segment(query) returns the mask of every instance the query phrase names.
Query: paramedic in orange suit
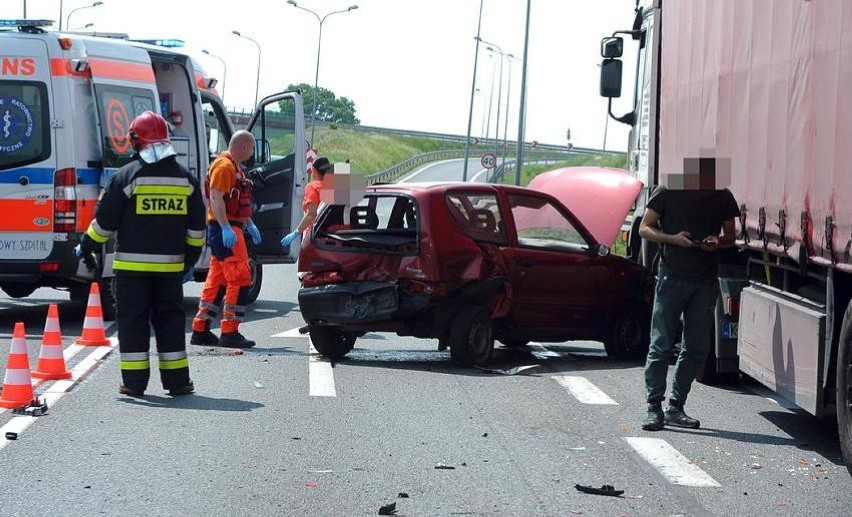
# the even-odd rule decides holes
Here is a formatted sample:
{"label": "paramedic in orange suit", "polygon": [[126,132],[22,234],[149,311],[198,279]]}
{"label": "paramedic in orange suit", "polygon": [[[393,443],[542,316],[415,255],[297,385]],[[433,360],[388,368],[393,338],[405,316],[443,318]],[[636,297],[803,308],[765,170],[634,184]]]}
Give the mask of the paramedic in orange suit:
{"label": "paramedic in orange suit", "polygon": [[[256,245],[261,241],[260,232],[251,220],[251,182],[242,171],[240,163],[249,159],[253,154],[255,142],[253,135],[246,131],[237,131],[232,137],[227,151],[222,152],[210,166],[204,191],[209,200],[207,240],[212,255],[210,268],[203,289],[198,311],[193,321],[193,331],[190,343],[195,345],[218,346],[234,348],[252,348],[256,342],[246,339],[239,331],[239,325],[244,315],[248,288],[251,280],[244,230],[249,234]],[[221,338],[217,338],[210,328],[211,321],[218,316],[219,307],[223,299],[221,329]]]}
{"label": "paramedic in orange suit", "polygon": [[312,171],[313,180],[306,187],[302,205],[304,215],[297,228],[287,235],[281,241],[281,245],[285,247],[289,246],[296,237],[300,235],[313,224],[320,202],[320,193],[325,175],[333,169],[332,165],[326,157],[320,156],[313,162]]}

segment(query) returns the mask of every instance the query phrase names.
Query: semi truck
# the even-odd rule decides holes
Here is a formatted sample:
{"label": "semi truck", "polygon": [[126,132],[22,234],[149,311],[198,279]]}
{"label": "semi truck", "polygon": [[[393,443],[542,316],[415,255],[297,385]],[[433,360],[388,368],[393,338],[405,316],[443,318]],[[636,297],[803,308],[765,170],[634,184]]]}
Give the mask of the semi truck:
{"label": "semi truck", "polygon": [[[715,344],[698,379],[708,383],[744,373],[816,418],[836,418],[843,459],[852,475],[852,206],[852,45],[852,12],[846,0],[718,0],[710,3],[687,0],[636,0],[634,24],[602,39],[600,95],[609,99],[609,116],[631,126],[628,148],[629,168],[646,185],[624,230],[629,257],[653,267],[657,251],[637,235],[645,206],[656,185],[688,187],[687,174],[715,171],[715,188],[729,188],[741,206],[735,251],[720,266],[720,293],[716,309]],[[613,99],[621,96],[625,42],[638,53],[632,106],[613,115]]]}
{"label": "semi truck", "polygon": [[[132,40],[122,34],[99,35],[50,31],[51,20],[0,20],[0,213],[0,289],[13,298],[26,298],[41,286],[69,291],[72,300],[86,300],[90,280],[99,280],[105,318],[112,319],[115,312],[112,265],[112,240],[104,247],[94,270],[89,270],[74,254],[74,249],[93,218],[98,197],[112,174],[134,157],[126,132],[132,119],[147,109],[163,114],[170,125],[171,140],[183,165],[204,184],[208,165],[226,146],[235,129],[215,88],[216,83],[191,56],[181,51],[179,40]],[[270,95],[261,101],[245,127],[255,135],[257,145],[247,173],[253,181],[253,219],[263,235],[261,244],[250,248],[249,263],[252,277],[248,301],[256,300],[262,284],[262,264],[294,262],[298,250],[282,248],[279,242],[301,218],[300,202],[308,179],[304,116],[301,94],[296,91]],[[206,245],[195,267],[195,280],[203,281],[209,268],[210,252]]]}

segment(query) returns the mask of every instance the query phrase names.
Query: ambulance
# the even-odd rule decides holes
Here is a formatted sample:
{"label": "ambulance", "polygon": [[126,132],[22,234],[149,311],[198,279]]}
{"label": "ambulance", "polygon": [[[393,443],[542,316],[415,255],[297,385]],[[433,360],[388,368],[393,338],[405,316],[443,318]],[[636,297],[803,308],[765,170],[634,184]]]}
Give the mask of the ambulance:
{"label": "ambulance", "polygon": [[[171,139],[182,162],[203,185],[209,162],[226,147],[234,128],[215,88],[216,82],[188,55],[175,48],[174,41],[133,41],[122,35],[105,36],[47,31],[50,20],[0,20],[0,287],[9,297],[25,298],[42,286],[68,291],[72,300],[85,300],[91,280],[100,281],[105,317],[114,317],[112,242],[106,244],[93,272],[77,259],[73,250],[93,217],[97,198],[114,171],[132,159],[133,152],[126,134],[133,117],[148,109],[162,114],[170,123]],[[252,274],[251,301],[257,298],[262,283],[262,264],[294,262],[298,249],[282,249],[279,242],[301,218],[300,202],[307,182],[304,111],[299,92],[284,92],[264,98],[245,127],[256,136],[256,152],[248,166],[254,185],[254,221],[262,233],[263,243],[249,248]],[[195,269],[195,281],[203,281],[209,266],[210,252],[206,247]]]}

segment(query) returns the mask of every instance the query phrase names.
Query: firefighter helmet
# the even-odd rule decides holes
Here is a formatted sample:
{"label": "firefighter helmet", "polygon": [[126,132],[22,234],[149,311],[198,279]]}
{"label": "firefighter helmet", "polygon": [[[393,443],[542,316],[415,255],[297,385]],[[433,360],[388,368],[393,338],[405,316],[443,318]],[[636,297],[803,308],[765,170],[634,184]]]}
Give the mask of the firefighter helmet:
{"label": "firefighter helmet", "polygon": [[133,149],[138,152],[145,147],[155,143],[169,141],[168,128],[166,121],[162,116],[151,111],[145,111],[139,115],[131,122],[128,133]]}

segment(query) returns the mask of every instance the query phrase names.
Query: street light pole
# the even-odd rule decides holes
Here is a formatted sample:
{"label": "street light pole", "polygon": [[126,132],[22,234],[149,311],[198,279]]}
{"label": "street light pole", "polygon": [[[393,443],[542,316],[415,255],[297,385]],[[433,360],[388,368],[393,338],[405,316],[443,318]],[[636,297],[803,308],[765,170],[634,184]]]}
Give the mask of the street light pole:
{"label": "street light pole", "polygon": [[523,164],[523,153],[525,133],[526,97],[526,82],[528,57],[529,35],[531,8],[531,0],[527,0],[526,21],[525,38],[523,56],[520,100],[519,119],[519,130],[517,148],[517,157],[515,173],[515,185],[520,185],[522,164]]}
{"label": "street light pole", "polygon": [[509,67],[508,72],[507,98],[506,103],[506,116],[504,126],[504,142],[503,140],[504,151],[501,164],[501,168],[505,166],[505,160],[508,153],[507,137],[508,131],[509,113],[511,90],[511,82],[512,76],[511,74],[512,60],[516,58],[510,53],[506,55]]}
{"label": "street light pole", "polygon": [[223,68],[222,89],[221,100],[224,105],[225,91],[225,85],[227,73],[227,68],[226,63],[223,58],[211,53],[205,49],[201,52],[212,57],[218,60],[222,63]]}
{"label": "street light pole", "polygon": [[[493,103],[494,84],[496,72],[496,64],[492,62],[492,78],[489,96],[489,102],[487,119],[485,136],[484,145],[488,145],[487,144],[488,137],[490,133],[490,123],[492,111]],[[492,55],[489,55],[489,59],[493,57]]]}
{"label": "street light pole", "polygon": [[463,181],[467,182],[471,132],[472,126],[474,93],[476,88],[476,78],[478,61],[480,37],[481,33],[481,25],[484,0],[480,0],[478,24],[476,39],[475,54],[470,100],[469,114],[467,132],[463,169]]}
{"label": "street light pole", "polygon": [[329,17],[335,14],[348,12],[353,10],[358,9],[358,5],[349,6],[347,9],[331,12],[321,17],[315,12],[300,6],[293,0],[287,0],[287,3],[298,9],[308,12],[315,16],[319,23],[317,54],[315,76],[315,82],[312,97],[311,130],[310,147],[314,148],[314,143],[316,108],[318,81],[321,47],[323,22]]}
{"label": "street light pole", "polygon": [[[65,26],[66,28],[70,27],[70,20],[72,15],[76,12],[84,9],[97,7],[103,5],[103,1],[96,1],[90,5],[77,8],[74,9],[70,12],[65,20]],[[63,26],[62,23],[62,18],[63,2],[64,1],[60,0],[60,25],[59,30],[61,31]]]}
{"label": "street light pole", "polygon": [[500,118],[502,102],[502,88],[504,53],[501,47],[493,43],[482,40],[482,42],[491,45],[486,49],[492,52],[496,51],[491,47],[496,47],[497,51],[500,55],[500,67],[498,87],[498,104],[495,134],[494,150],[495,160],[498,152],[499,142],[499,138]]}
{"label": "street light pole", "polygon": [[231,32],[236,36],[241,37],[253,42],[257,47],[258,51],[257,68],[256,86],[254,107],[257,107],[258,103],[259,81],[261,65],[261,48],[258,42],[251,38],[241,34],[240,32],[235,30]]}

